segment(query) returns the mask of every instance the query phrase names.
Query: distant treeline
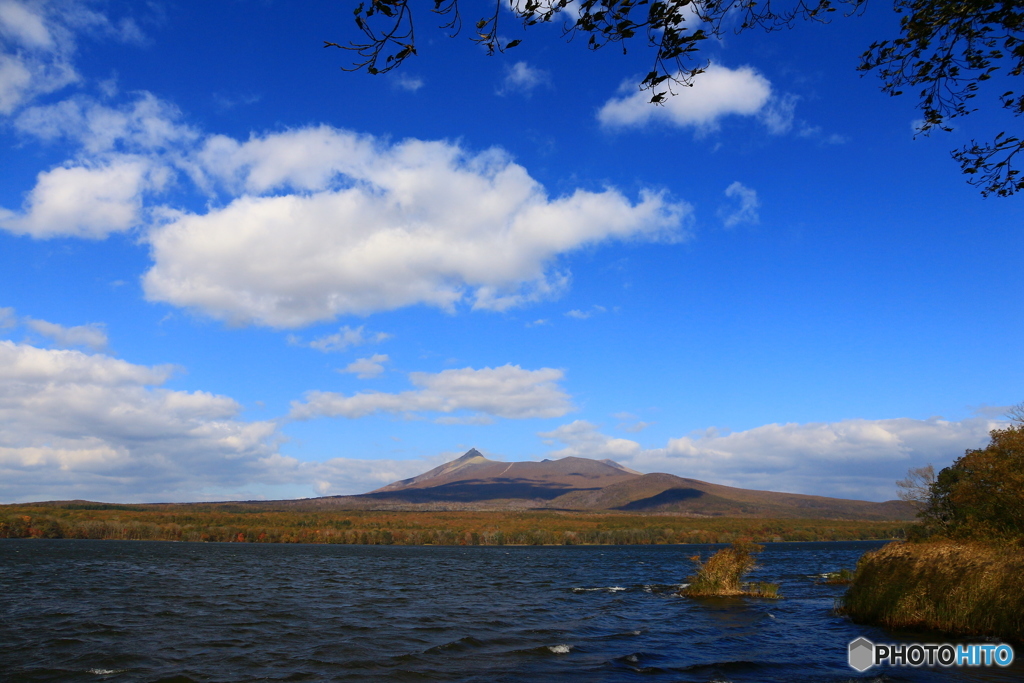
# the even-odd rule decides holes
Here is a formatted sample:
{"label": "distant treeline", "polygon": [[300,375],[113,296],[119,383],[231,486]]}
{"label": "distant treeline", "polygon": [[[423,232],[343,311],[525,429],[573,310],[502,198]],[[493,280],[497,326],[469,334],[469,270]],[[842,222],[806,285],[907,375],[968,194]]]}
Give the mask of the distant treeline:
{"label": "distant treeline", "polygon": [[55,538],[270,543],[324,543],[378,545],[526,545],[728,543],[742,538],[762,542],[860,540],[905,538],[908,522],[723,518],[703,518],[679,516],[536,511],[484,512],[444,511],[377,512],[373,511],[304,512],[275,510],[255,504],[172,505],[123,505],[59,503],[0,506],[0,538]]}

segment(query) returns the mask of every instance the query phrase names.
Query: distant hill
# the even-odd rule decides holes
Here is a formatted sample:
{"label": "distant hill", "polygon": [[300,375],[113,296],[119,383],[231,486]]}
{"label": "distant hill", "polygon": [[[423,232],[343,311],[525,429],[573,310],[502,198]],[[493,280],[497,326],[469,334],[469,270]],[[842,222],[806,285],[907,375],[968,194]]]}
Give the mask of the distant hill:
{"label": "distant hill", "polygon": [[341,496],[293,501],[296,507],[347,509],[474,509],[550,509],[592,511],[619,511],[710,516],[839,519],[862,520],[907,520],[915,518],[915,508],[901,501],[873,502],[734,488],[663,473],[642,474],[612,461],[573,457],[537,462],[502,462],[489,460],[474,448],[461,457],[415,477],[398,481],[363,495]]}

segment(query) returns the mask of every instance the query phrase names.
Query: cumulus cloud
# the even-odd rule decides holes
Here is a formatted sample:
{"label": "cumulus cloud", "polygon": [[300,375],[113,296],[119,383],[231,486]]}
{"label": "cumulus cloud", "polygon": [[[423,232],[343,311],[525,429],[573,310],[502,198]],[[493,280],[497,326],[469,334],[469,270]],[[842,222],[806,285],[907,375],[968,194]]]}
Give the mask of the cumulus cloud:
{"label": "cumulus cloud", "polygon": [[850,419],[832,423],[772,424],[738,432],[725,433],[713,428],[702,433],[670,439],[664,447],[646,448],[634,441],[609,437],[588,421],[577,421],[539,435],[553,444],[557,440],[565,446],[550,453],[554,457],[575,456],[613,459],[642,472],[660,471],[722,484],[758,489],[876,500],[895,499],[895,480],[904,477],[908,468],[931,463],[940,468],[948,465],[967,449],[979,447],[987,442],[988,432],[1000,423],[980,417],[956,421],[899,418],[883,420]]}
{"label": "cumulus cloud", "polygon": [[529,95],[537,86],[550,84],[550,75],[547,71],[533,67],[524,61],[520,61],[506,68],[506,74],[498,91],[499,96],[514,93]]}
{"label": "cumulus cloud", "polygon": [[568,396],[558,384],[565,374],[560,370],[548,368],[525,370],[516,365],[478,369],[468,368],[446,370],[439,373],[412,372],[408,379],[417,389],[399,393],[365,392],[348,396],[334,392],[308,391],[303,402],[293,401],[290,418],[300,420],[322,417],[343,417],[354,419],[378,413],[407,414],[468,412],[482,415],[516,419],[560,417],[573,409]]}
{"label": "cumulus cloud", "polygon": [[36,238],[70,236],[91,239],[101,239],[113,232],[122,232],[141,224],[143,192],[161,190],[169,180],[166,170],[145,157],[121,155],[102,165],[60,167],[38,174],[36,186],[30,193],[20,214],[0,208],[0,227],[16,234],[26,234]]}
{"label": "cumulus cloud", "polygon": [[267,476],[264,461],[276,453],[277,427],[275,423],[239,421],[240,406],[233,399],[201,391],[175,391],[160,387],[174,370],[169,366],[140,366],[102,355],[42,348],[0,340],[0,499],[7,501],[82,498],[100,498],[121,500],[198,499],[204,491],[243,486]]}
{"label": "cumulus cloud", "polygon": [[243,143],[219,136],[211,137],[195,157],[207,178],[239,196],[225,206],[200,214],[179,211],[151,231],[148,239],[154,264],[143,280],[148,299],[199,310],[213,317],[237,323],[253,322],[280,328],[300,326],[346,314],[362,314],[420,304],[451,310],[466,301],[477,309],[502,310],[554,295],[566,286],[569,276],[555,267],[557,257],[585,246],[612,240],[681,240],[690,207],[645,190],[634,203],[613,188],[598,192],[580,190],[554,199],[520,166],[496,149],[473,155],[450,143],[409,140],[394,145],[323,126],[255,137]]}
{"label": "cumulus cloud", "polygon": [[760,202],[758,198],[756,190],[747,187],[737,180],[727,187],[724,193],[727,198],[733,200],[731,204],[720,208],[719,215],[724,227],[728,229],[743,224],[758,224],[760,220],[759,215]]}
{"label": "cumulus cloud", "polygon": [[104,326],[98,323],[67,327],[43,320],[28,318],[25,321],[26,326],[43,336],[51,339],[54,345],[63,348],[85,347],[97,351],[102,351],[107,347],[108,339]]}
{"label": "cumulus cloud", "polygon": [[551,431],[537,434],[551,445],[558,440],[567,446],[551,454],[556,457],[566,457],[573,456],[600,459],[609,458],[619,461],[634,458],[642,449],[638,443],[630,440],[610,437],[599,432],[597,426],[585,420],[577,420]]}
{"label": "cumulus cloud", "polygon": [[347,366],[341,372],[356,374],[359,379],[368,379],[376,377],[384,372],[384,368],[383,363],[389,361],[389,356],[385,354],[375,354],[368,358],[358,359]]}
{"label": "cumulus cloud", "polygon": [[[711,64],[706,71],[695,78],[692,87],[681,87],[676,94],[666,98],[663,105],[650,104],[650,92],[637,90],[631,94],[611,99],[598,111],[598,120],[606,127],[639,127],[658,122],[705,131],[717,129],[720,119],[729,115],[752,116],[761,113],[771,100],[772,90],[770,82],[753,68],[748,66],[733,69],[717,64]],[[623,84],[622,89],[626,91],[637,88],[632,80]]]}
{"label": "cumulus cloud", "polygon": [[199,214],[152,207],[161,220],[147,233],[154,264],[143,280],[147,296],[236,323],[253,322],[278,327],[296,327],[350,313],[366,313],[425,303],[447,310],[464,303],[483,310],[501,310],[556,296],[568,286],[569,273],[557,265],[558,258],[579,248],[611,240],[677,240],[685,238],[691,207],[646,190],[633,202],[614,189],[575,192],[554,199],[522,168],[497,149],[473,155],[450,143],[410,140],[395,145],[324,126],[254,137],[243,143],[221,135],[204,138],[180,122],[177,110],[144,93],[133,102],[117,109],[82,98],[27,110],[17,121],[20,131],[46,140],[66,137],[83,145],[80,158],[40,174],[20,213],[0,208],[0,228],[39,238],[70,236],[98,239],[142,225],[151,219],[145,201],[164,190],[182,170],[205,192],[226,194],[232,200]]}
{"label": "cumulus cloud", "polygon": [[108,107],[85,97],[75,97],[53,105],[31,107],[22,112],[15,121],[17,131],[46,141],[69,140],[82,147],[78,157],[50,170],[38,174],[35,187],[30,191],[20,212],[0,208],[0,228],[38,238],[68,236],[100,240],[112,233],[125,231],[144,223],[145,196],[162,192],[176,175],[175,167],[190,167],[183,159],[189,146],[199,135],[180,121],[180,111],[148,93],[140,93],[135,100],[120,107]]}
{"label": "cumulus cloud", "polygon": [[12,307],[0,307],[0,329],[5,329],[13,327],[17,325],[17,319],[15,313],[15,309]]}

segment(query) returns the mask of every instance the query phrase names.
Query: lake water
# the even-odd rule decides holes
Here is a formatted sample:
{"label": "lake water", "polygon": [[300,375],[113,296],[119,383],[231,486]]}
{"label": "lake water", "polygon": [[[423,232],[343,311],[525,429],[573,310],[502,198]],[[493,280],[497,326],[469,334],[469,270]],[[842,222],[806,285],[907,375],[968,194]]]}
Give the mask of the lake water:
{"label": "lake water", "polygon": [[[1010,669],[873,668],[859,675],[845,664],[847,643],[862,635],[875,642],[910,642],[923,639],[856,625],[832,613],[833,602],[844,588],[815,583],[814,575],[855,565],[856,559],[878,542],[768,544],[751,578],[779,582],[784,600],[736,599],[692,600],[674,594],[692,567],[687,557],[713,546],[444,547],[225,544],[52,540],[0,540],[0,680],[7,681],[531,681],[812,682],[869,681],[1024,681],[1024,651]],[[936,635],[924,642],[944,642]]]}

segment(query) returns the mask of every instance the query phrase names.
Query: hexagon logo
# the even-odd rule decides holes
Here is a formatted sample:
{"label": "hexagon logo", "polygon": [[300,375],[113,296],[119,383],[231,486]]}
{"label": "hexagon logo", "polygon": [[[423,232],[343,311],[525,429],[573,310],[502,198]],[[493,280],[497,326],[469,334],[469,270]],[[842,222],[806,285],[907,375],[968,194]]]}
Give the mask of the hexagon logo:
{"label": "hexagon logo", "polygon": [[850,666],[859,672],[863,672],[872,666],[874,662],[874,644],[863,636],[849,643],[848,650],[848,662]]}

